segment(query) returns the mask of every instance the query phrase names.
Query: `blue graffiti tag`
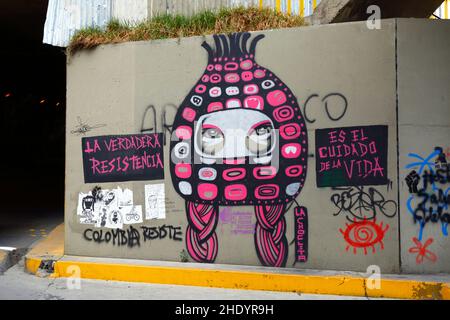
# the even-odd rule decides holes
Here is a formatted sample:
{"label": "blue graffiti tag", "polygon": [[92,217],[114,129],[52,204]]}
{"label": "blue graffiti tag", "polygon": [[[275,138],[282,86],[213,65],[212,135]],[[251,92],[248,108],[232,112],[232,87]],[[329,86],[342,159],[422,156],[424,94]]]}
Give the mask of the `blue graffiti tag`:
{"label": "blue graffiti tag", "polygon": [[[441,154],[441,150],[436,150],[431,153],[425,158],[424,158],[417,154],[413,153],[409,153],[408,157],[415,159],[413,160],[419,159],[420,161],[411,162],[404,167],[407,169],[414,169],[418,171],[418,175],[422,175],[425,170],[429,170],[430,174],[433,175],[435,174],[436,165],[433,159],[437,157]],[[414,194],[411,194],[408,198],[406,204],[408,212],[412,215],[415,221],[419,220],[419,229],[418,238],[420,242],[422,239],[424,228],[428,220],[424,218],[420,219],[417,219],[416,212],[418,210],[413,208],[413,202],[415,198]],[[431,215],[438,215],[444,210],[448,210],[449,206],[449,202],[444,200],[437,203],[437,207],[430,210]],[[441,218],[441,231],[444,236],[448,236],[448,221],[443,221]],[[435,180],[431,179],[431,185],[433,192],[439,192],[439,188],[436,184]],[[450,186],[445,191],[441,191],[443,195],[443,199],[447,199],[450,191]]]}

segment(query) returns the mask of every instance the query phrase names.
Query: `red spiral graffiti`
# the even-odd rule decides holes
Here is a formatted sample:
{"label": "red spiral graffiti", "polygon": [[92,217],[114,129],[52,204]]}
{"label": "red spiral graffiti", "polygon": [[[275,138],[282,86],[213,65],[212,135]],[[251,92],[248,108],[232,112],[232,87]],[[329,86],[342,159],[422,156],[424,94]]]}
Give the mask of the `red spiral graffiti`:
{"label": "red spiral graffiti", "polygon": [[384,249],[383,239],[385,234],[389,227],[387,224],[383,230],[383,224],[382,222],[378,225],[375,220],[373,221],[369,220],[357,221],[356,220],[351,224],[346,224],[347,228],[344,230],[340,229],[340,231],[343,235],[346,242],[349,244],[346,248],[347,252],[349,250],[350,246],[353,247],[353,252],[356,253],[358,248],[363,248],[365,254],[367,254],[367,249],[371,247],[373,252],[375,252],[375,245],[379,243],[381,249]]}

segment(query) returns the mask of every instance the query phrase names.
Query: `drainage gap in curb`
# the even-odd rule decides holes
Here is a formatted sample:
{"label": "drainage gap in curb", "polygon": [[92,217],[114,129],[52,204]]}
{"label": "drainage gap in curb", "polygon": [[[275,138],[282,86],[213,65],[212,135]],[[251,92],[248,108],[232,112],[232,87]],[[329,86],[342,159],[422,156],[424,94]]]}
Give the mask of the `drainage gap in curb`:
{"label": "drainage gap in curb", "polygon": [[51,259],[49,260],[42,260],[39,266],[38,273],[48,275],[53,273],[54,271],[54,266],[56,261]]}

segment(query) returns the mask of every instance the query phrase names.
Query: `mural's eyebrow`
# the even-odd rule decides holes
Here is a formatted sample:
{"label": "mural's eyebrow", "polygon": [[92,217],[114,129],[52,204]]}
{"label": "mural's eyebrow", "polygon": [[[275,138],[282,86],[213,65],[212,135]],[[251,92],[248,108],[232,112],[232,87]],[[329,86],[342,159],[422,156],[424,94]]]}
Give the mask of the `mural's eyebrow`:
{"label": "mural's eyebrow", "polygon": [[241,47],[242,51],[244,54],[248,54],[247,45],[248,40],[250,37],[250,33],[246,32],[245,34],[244,32],[242,39],[242,43]]}
{"label": "mural's eyebrow", "polygon": [[216,57],[221,57],[222,55],[222,50],[221,46],[220,39],[217,35],[213,35],[214,40],[215,44],[216,51],[215,54]]}
{"label": "mural's eyebrow", "polygon": [[[219,36],[222,42],[223,48],[223,55],[226,57],[230,55],[229,47],[228,44],[228,40],[226,36],[222,34]],[[230,45],[232,45],[231,43]]]}
{"label": "mural's eyebrow", "polygon": [[258,35],[254,38],[253,39],[250,46],[250,54],[253,54],[254,56],[256,47],[258,41],[265,37],[263,34],[259,34],[261,35]]}

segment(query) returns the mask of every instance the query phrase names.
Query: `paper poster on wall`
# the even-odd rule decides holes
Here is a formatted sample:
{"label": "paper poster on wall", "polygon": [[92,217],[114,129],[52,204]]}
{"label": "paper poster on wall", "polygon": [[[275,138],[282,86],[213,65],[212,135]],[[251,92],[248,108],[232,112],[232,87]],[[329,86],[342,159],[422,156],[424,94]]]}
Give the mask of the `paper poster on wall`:
{"label": "paper poster on wall", "polygon": [[119,186],[117,189],[117,196],[118,206],[121,207],[128,206],[132,206],[133,204],[133,193],[130,189],[126,189],[122,190]]}
{"label": "paper poster on wall", "polygon": [[165,208],[165,188],[164,184],[151,184],[149,185],[145,185],[145,193],[146,219],[166,219]]}
{"label": "paper poster on wall", "polygon": [[162,141],[162,133],[154,133],[150,134],[124,135],[86,137],[82,138],[82,148],[84,177],[85,183],[130,181],[141,180],[151,180],[164,179],[164,164],[163,150],[160,141]]}
{"label": "paper poster on wall", "polygon": [[102,218],[104,222],[104,227],[114,229],[118,228],[121,229],[123,228],[124,221],[122,212],[120,211],[118,207],[114,206],[110,206],[112,207],[108,207],[105,211],[106,215],[103,217],[102,215]]}
{"label": "paper poster on wall", "polygon": [[316,174],[318,187],[380,185],[388,183],[387,161],[388,139],[388,127],[384,125],[376,125],[372,126],[365,126],[319,129],[316,130]]}
{"label": "paper poster on wall", "polygon": [[110,190],[106,189],[103,190],[97,187],[87,193],[80,192],[78,198],[77,217],[78,215],[80,223],[94,225],[98,228],[102,227],[115,229],[118,228],[123,228],[123,224],[137,224],[143,222],[143,214],[142,205],[134,205],[133,195],[133,191],[129,189],[123,189],[119,187]]}
{"label": "paper poster on wall", "polygon": [[98,216],[96,211],[95,210],[95,198],[93,197],[91,192],[87,193],[84,193],[80,192],[78,196],[77,217],[78,215],[80,220],[79,220],[81,224],[95,224]]}
{"label": "paper poster on wall", "polygon": [[143,221],[143,217],[142,206],[140,205],[132,205],[134,206],[124,207],[121,211],[123,215],[124,219],[123,223],[126,224],[131,224],[142,223]]}

